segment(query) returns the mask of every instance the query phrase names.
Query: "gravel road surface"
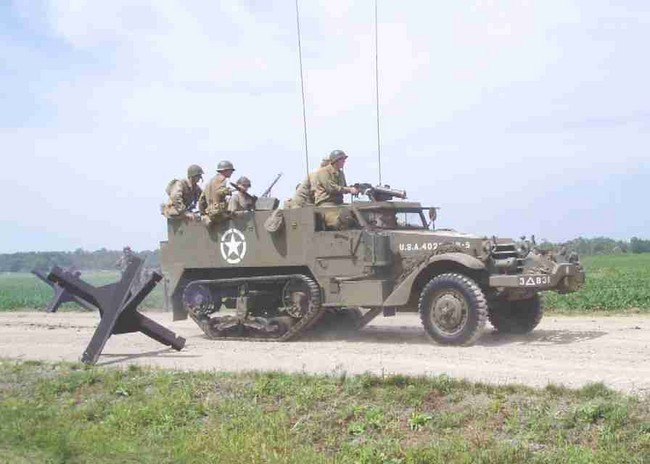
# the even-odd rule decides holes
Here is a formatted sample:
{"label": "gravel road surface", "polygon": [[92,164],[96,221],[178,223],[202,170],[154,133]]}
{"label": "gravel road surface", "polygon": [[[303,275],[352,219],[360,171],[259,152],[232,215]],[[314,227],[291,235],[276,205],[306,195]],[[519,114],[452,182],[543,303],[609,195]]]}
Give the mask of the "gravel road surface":
{"label": "gravel road surface", "polygon": [[[546,317],[535,331],[525,336],[507,336],[497,334],[488,326],[476,345],[469,347],[449,347],[436,345],[427,338],[416,314],[404,314],[389,318],[380,317],[354,336],[280,343],[228,341],[210,341],[191,320],[172,322],[170,313],[153,313],[148,315],[187,339],[186,347],[180,352],[169,349],[139,333],[111,336],[97,364],[122,366],[133,363],[184,370],[278,370],[291,372],[359,374],[366,372],[375,374],[444,375],[497,384],[516,383],[542,387],[549,383],[578,387],[590,382],[601,381],[613,388],[627,392],[650,394],[650,317],[638,316],[612,317]],[[0,358],[25,360],[78,361],[90,339],[98,320],[97,314],[69,312],[53,314],[38,312],[0,313]]]}

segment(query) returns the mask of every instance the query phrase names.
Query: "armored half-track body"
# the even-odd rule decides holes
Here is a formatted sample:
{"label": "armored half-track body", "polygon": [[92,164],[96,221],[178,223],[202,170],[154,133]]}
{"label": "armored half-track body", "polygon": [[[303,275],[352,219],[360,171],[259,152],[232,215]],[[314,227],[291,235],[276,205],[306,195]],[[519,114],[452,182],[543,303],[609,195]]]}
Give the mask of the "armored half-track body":
{"label": "armored half-track body", "polygon": [[294,339],[314,328],[336,325],[346,329],[360,328],[380,314],[391,316],[403,311],[419,311],[424,328],[432,339],[441,344],[470,344],[476,340],[488,319],[499,332],[526,333],[538,326],[543,314],[540,292],[548,290],[566,293],[575,291],[583,285],[585,276],[577,255],[566,251],[542,252],[530,241],[478,236],[431,227],[436,212],[415,202],[401,201],[355,202],[338,207],[346,230],[326,230],[321,215],[333,209],[310,206],[295,209],[277,210],[277,201],[266,201],[254,211],[246,212],[208,227],[199,222],[168,219],[168,240],[161,243],[161,256],[168,300],[176,320],[190,316],[210,338],[279,341]]}

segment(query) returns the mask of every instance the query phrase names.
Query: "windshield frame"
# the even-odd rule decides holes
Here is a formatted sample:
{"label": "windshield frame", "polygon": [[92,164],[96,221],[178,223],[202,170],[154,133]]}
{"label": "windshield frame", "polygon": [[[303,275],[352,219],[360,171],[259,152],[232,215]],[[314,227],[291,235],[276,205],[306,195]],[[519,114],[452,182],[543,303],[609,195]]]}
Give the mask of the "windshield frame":
{"label": "windshield frame", "polygon": [[[349,205],[364,229],[385,230],[427,230],[430,225],[426,218],[424,211],[431,209],[420,205],[405,205],[397,203],[386,202],[358,205],[353,204]],[[402,227],[398,226],[394,228],[387,228],[379,227],[373,224],[369,224],[366,220],[364,213],[368,212],[385,211],[385,210],[394,211],[396,215],[400,213],[417,213],[419,216],[421,221],[422,227]]]}

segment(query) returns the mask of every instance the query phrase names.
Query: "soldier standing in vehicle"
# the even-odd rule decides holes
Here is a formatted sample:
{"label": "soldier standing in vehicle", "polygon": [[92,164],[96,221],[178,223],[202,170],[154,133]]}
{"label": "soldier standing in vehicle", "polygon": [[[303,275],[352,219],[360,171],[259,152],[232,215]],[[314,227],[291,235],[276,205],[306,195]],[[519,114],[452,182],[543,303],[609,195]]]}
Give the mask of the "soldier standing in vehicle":
{"label": "soldier standing in vehicle", "polygon": [[218,174],[211,179],[202,194],[199,200],[199,211],[204,217],[204,221],[208,224],[218,222],[228,218],[228,204],[227,197],[231,194],[231,190],[227,185],[229,179],[235,170],[233,164],[229,161],[224,160],[219,162],[217,169]]}
{"label": "soldier standing in vehicle", "polygon": [[251,186],[251,182],[247,177],[243,176],[236,181],[236,184],[241,190],[233,192],[228,205],[228,212],[233,213],[253,210],[255,205],[255,198],[247,194]]}
{"label": "soldier standing in vehicle", "polygon": [[[355,195],[359,193],[357,188],[347,186],[343,169],[346,162],[347,156],[342,150],[333,150],[329,156],[329,164],[316,172],[313,185],[315,205],[323,207],[332,207],[343,204],[343,198],[344,194],[351,194]],[[340,229],[343,225],[341,219],[341,212],[338,208],[323,213],[323,219],[326,227],[334,229]]]}
{"label": "soldier standing in vehicle", "polygon": [[166,217],[172,219],[177,219],[181,218],[194,219],[195,217],[192,212],[196,206],[202,191],[198,184],[201,180],[204,172],[200,166],[193,164],[188,167],[187,172],[187,179],[174,179],[170,181],[165,191],[169,196],[167,203],[163,204],[161,212]]}
{"label": "soldier standing in vehicle", "polygon": [[[313,186],[315,182],[315,177],[317,170],[312,172],[296,187],[296,191],[291,199],[287,201],[287,208],[299,208],[305,206],[314,204],[314,191]],[[328,156],[321,160],[320,169],[330,164],[329,156]]]}

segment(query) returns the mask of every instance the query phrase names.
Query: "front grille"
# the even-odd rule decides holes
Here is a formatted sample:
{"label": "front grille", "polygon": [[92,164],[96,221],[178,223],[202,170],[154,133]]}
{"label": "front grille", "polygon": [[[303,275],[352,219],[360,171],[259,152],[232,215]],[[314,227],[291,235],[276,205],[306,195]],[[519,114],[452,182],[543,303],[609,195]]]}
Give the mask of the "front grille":
{"label": "front grille", "polygon": [[524,265],[524,259],[520,258],[515,242],[510,242],[508,243],[501,243],[494,246],[491,251],[491,256],[493,260],[503,260],[513,258],[516,260],[516,265],[517,273],[522,273]]}

